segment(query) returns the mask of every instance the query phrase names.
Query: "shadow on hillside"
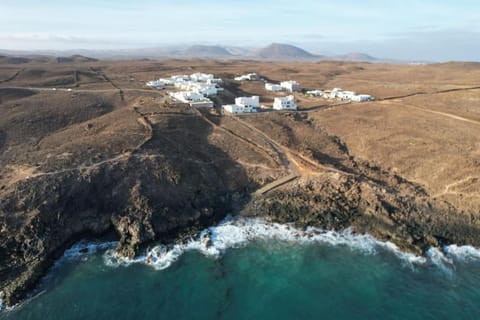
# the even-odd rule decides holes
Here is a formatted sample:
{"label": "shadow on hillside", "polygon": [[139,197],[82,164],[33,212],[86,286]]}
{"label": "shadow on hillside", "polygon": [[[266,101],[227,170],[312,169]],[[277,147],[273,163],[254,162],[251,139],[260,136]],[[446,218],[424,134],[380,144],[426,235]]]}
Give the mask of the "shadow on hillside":
{"label": "shadow on hillside", "polygon": [[359,172],[358,171],[350,167],[347,166],[342,162],[346,160],[345,159],[336,157],[333,157],[325,153],[317,151],[316,151],[312,153],[315,160],[316,160],[320,163],[333,166],[335,168],[344,172],[351,174],[356,174]]}
{"label": "shadow on hillside", "polygon": [[[210,143],[209,137],[213,130],[213,126],[202,117],[189,115],[169,117],[166,123],[152,125],[153,131],[152,138],[141,149],[137,157],[132,158],[129,167],[142,169],[135,169],[135,180],[141,184],[142,193],[152,207],[154,230],[165,230],[165,223],[179,229],[190,226],[206,226],[221,220],[228,214],[237,212],[249,201],[251,192],[258,187],[251,182],[243,167],[239,166],[225,151]],[[142,160],[141,154],[152,156]],[[239,143],[234,140],[230,143]]]}

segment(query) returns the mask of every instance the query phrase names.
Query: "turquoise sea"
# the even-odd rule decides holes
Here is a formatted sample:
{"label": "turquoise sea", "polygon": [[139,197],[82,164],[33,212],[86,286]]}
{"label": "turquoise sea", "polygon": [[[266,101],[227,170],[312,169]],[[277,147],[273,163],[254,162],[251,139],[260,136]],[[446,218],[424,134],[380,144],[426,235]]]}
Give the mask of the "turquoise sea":
{"label": "turquoise sea", "polygon": [[[470,247],[447,247],[445,251],[431,250],[426,259],[400,253],[393,245],[378,242],[367,236],[358,236],[351,233],[322,233],[317,230],[299,231],[283,226],[244,222],[230,222],[209,231],[187,245],[152,248],[147,257],[142,257],[133,262],[116,259],[112,251],[91,243],[81,243],[67,252],[40,284],[36,295],[15,308],[0,312],[0,319],[203,319],[480,319],[480,252]],[[82,248],[91,248],[87,255]]]}

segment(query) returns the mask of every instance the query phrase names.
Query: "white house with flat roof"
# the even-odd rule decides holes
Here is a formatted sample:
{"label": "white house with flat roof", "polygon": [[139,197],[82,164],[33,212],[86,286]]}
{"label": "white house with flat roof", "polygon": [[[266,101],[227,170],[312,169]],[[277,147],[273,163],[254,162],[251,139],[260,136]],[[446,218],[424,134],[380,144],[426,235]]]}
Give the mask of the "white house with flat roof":
{"label": "white house with flat roof", "polygon": [[355,102],[360,102],[371,101],[375,99],[372,96],[364,94],[359,94],[361,95],[357,95],[353,96],[351,100]]}
{"label": "white house with flat roof", "polygon": [[198,101],[202,101],[206,98],[201,94],[195,92],[189,91],[180,91],[178,92],[170,92],[169,95],[173,98],[182,102],[187,103]]}
{"label": "white house with flat roof", "polygon": [[356,96],[356,93],[352,91],[338,91],[336,95],[337,98],[344,100],[352,100],[353,97]]}
{"label": "white house with flat roof", "polygon": [[177,92],[169,92],[169,95],[176,100],[186,103],[188,103],[191,107],[202,108],[211,108],[215,105],[214,104],[210,99],[206,98],[201,94],[195,92],[189,91],[181,91]]}
{"label": "white house with flat roof", "polygon": [[203,83],[200,83],[192,81],[185,81],[183,82],[177,82],[175,83],[175,87],[180,90],[186,91],[190,91],[195,92],[201,94],[205,96],[213,96],[218,94],[218,89],[215,85]]}
{"label": "white house with flat roof", "polygon": [[146,82],[146,85],[150,87],[157,88],[162,88],[166,85],[165,84],[160,78],[159,80],[155,80]]}
{"label": "white house with flat roof", "polygon": [[280,86],[284,89],[290,92],[299,91],[301,90],[299,83],[293,80],[287,80],[289,81],[284,81],[280,83]]}
{"label": "white house with flat roof", "polygon": [[238,105],[248,106],[254,108],[260,108],[259,96],[252,96],[250,97],[237,97],[235,100],[235,104]]}
{"label": "white house with flat roof", "polygon": [[197,82],[206,82],[209,80],[214,79],[214,75],[213,74],[197,73],[193,73],[195,74],[191,74],[189,78],[190,78],[190,80]]}
{"label": "white house with flat roof", "polygon": [[295,99],[293,95],[290,95],[286,97],[276,97],[274,100],[273,109],[276,110],[297,110],[297,106],[295,103]]}
{"label": "white house with flat roof", "polygon": [[174,82],[183,81],[187,81],[191,78],[187,75],[175,75],[171,76],[171,78]]}
{"label": "white house with flat roof", "polygon": [[224,110],[229,113],[233,114],[248,113],[257,112],[260,107],[259,96],[254,96],[250,97],[237,97],[235,100],[235,104],[227,105],[222,106],[223,110]]}
{"label": "white house with flat roof", "polygon": [[212,84],[211,85],[215,84],[219,84],[223,83],[223,80],[220,78],[211,78],[213,79],[209,79],[205,82],[208,84]]}
{"label": "white house with flat roof", "polygon": [[205,96],[205,97],[210,96],[214,96],[218,94],[218,90],[215,85],[202,84],[198,84],[190,87],[190,90],[201,94]]}
{"label": "white house with flat roof", "polygon": [[305,95],[315,96],[319,96],[323,97],[327,99],[337,99],[355,102],[359,102],[370,101],[374,100],[373,96],[365,94],[358,94],[353,91],[344,90],[340,88],[333,88],[335,89],[322,91],[323,90],[315,90],[307,91]]}
{"label": "white house with flat roof", "polygon": [[222,106],[223,110],[229,113],[234,114],[250,113],[257,112],[257,108],[254,108],[250,106],[240,105],[234,104],[230,104],[232,105],[224,105]]}
{"label": "white house with flat roof", "polygon": [[306,95],[312,96],[321,97],[324,95],[324,91],[320,90],[310,90],[312,91],[308,91],[307,90]]}
{"label": "white house with flat roof", "polygon": [[341,88],[335,88],[330,91],[330,95],[329,98],[331,99],[335,99],[339,93],[343,91]]}
{"label": "white house with flat roof", "polygon": [[282,86],[278,84],[266,83],[265,84],[265,89],[268,91],[281,91],[283,90]]}
{"label": "white house with flat roof", "polygon": [[249,74],[238,76],[234,78],[234,80],[239,81],[249,81],[258,80],[259,77],[258,76],[256,73],[249,73]]}

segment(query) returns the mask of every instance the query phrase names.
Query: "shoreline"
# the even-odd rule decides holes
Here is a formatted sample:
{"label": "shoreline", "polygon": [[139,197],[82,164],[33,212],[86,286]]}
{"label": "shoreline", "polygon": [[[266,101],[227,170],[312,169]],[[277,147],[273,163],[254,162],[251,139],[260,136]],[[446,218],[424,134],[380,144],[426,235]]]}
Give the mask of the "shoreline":
{"label": "shoreline", "polygon": [[49,276],[66,261],[75,261],[94,254],[102,253],[103,264],[109,268],[128,267],[134,264],[142,264],[159,271],[169,268],[185,253],[189,251],[197,251],[208,258],[219,259],[228,250],[242,248],[256,241],[271,241],[293,245],[315,245],[335,247],[347,247],[351,250],[367,255],[375,255],[384,252],[390,253],[409,268],[434,266],[447,273],[455,272],[454,266],[456,262],[467,262],[480,261],[480,249],[469,245],[461,246],[454,244],[441,247],[432,247],[427,250],[424,255],[419,256],[402,250],[392,242],[379,240],[371,235],[355,233],[350,228],[342,231],[331,231],[319,229],[314,227],[296,228],[293,223],[283,224],[268,222],[263,219],[237,216],[227,216],[224,220],[213,226],[204,229],[190,237],[178,238],[170,243],[164,244],[153,242],[151,247],[145,249],[144,253],[131,259],[119,256],[115,249],[119,241],[104,241],[92,239],[83,239],[68,248],[52,265],[36,284],[34,289],[27,292],[26,297],[12,306],[5,305],[0,299],[0,312],[14,311],[46,292],[41,286],[48,281]]}

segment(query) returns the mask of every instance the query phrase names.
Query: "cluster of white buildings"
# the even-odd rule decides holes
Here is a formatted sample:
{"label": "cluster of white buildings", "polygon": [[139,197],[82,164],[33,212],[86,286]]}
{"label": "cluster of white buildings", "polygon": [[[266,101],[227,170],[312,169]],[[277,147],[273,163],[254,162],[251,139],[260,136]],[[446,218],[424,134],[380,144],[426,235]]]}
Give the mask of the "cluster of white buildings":
{"label": "cluster of white buildings", "polygon": [[213,107],[213,102],[208,98],[216,95],[224,89],[218,86],[223,82],[221,78],[215,78],[213,74],[197,73],[189,75],[174,75],[168,78],[160,78],[160,79],[147,82],[145,85],[156,88],[163,88],[167,86],[173,87],[180,91],[175,91],[169,92],[170,97],[182,102],[187,103],[194,107]]}
{"label": "cluster of white buildings", "polygon": [[293,80],[287,80],[289,81],[284,81],[279,84],[265,83],[265,89],[268,91],[281,91],[285,90],[291,92],[300,91],[301,89],[300,84],[297,82]]}
{"label": "cluster of white buildings", "polygon": [[250,73],[248,74],[247,74],[235,77],[234,80],[239,81],[252,81],[259,80],[259,76],[255,73]]}
{"label": "cluster of white buildings", "polygon": [[370,95],[362,94],[357,94],[356,92],[343,90],[340,88],[333,88],[335,89],[322,91],[323,90],[317,90],[307,91],[306,94],[311,96],[322,97],[326,99],[334,99],[351,101],[356,102],[372,101],[375,98]]}

